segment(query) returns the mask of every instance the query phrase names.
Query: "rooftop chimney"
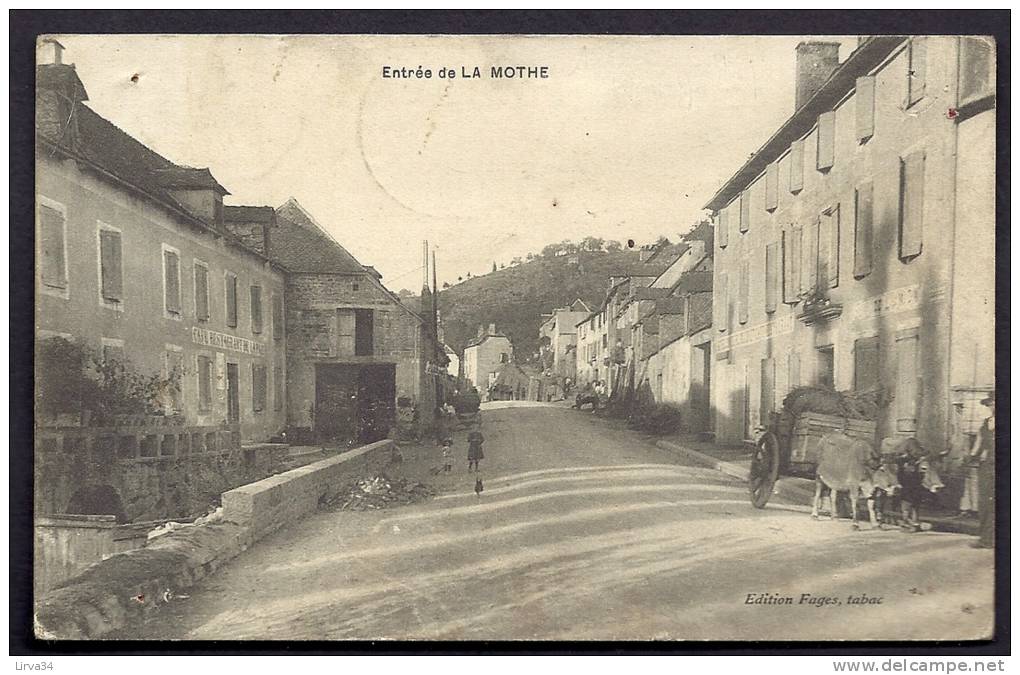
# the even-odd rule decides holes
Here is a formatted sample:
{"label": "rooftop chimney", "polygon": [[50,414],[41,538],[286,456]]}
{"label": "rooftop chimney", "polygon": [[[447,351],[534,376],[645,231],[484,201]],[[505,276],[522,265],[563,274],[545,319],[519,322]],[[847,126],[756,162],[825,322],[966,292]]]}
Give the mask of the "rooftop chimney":
{"label": "rooftop chimney", "polygon": [[489,334],[495,334],[496,332],[496,324],[494,323],[490,323],[489,326]]}
{"label": "rooftop chimney", "polygon": [[799,110],[822,86],[839,64],[839,52],[840,42],[820,42],[812,41],[799,43],[796,48],[796,77],[795,110]]}
{"label": "rooftop chimney", "polygon": [[43,64],[48,63],[58,65],[63,64],[62,55],[65,48],[63,45],[53,38],[45,38],[40,41],[37,53],[37,64]]}

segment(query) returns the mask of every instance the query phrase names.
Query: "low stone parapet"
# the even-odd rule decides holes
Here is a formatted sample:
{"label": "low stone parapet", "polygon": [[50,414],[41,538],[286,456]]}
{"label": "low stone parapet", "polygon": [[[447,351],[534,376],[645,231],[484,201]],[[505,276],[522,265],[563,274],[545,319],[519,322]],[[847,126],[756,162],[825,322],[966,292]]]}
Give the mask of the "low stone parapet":
{"label": "low stone parapet", "polygon": [[336,495],[347,484],[382,470],[391,460],[395,447],[392,440],[383,440],[231,490],[222,494],[223,520],[174,531],[154,540],[146,547],[115,555],[91,566],[82,573],[36,599],[35,612],[35,633],[41,639],[90,639],[110,637],[129,623],[144,620],[145,616],[167,602],[172,602],[173,596],[214,571],[263,537],[314,512],[320,502]]}

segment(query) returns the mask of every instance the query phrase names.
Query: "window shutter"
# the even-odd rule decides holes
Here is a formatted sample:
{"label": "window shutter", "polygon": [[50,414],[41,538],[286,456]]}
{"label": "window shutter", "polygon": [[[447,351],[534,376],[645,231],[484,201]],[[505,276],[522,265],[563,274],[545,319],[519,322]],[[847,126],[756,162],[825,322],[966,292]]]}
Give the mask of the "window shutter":
{"label": "window shutter", "polygon": [[284,323],[283,300],[282,295],[278,293],[274,293],[272,302],[273,322],[273,337],[278,340],[282,338],[284,333]]}
{"label": "window shutter", "polygon": [[789,192],[796,193],[803,189],[804,182],[804,143],[802,139],[793,142],[791,145],[790,156],[790,169]]}
{"label": "window shutter", "polygon": [[207,321],[210,315],[209,308],[208,273],[207,268],[201,265],[195,265],[195,290],[196,318],[201,321]]}
{"label": "window shutter", "polygon": [[766,275],[765,286],[765,309],[766,313],[771,313],[775,312],[777,306],[778,276],[778,245],[775,243],[771,243],[766,246],[765,257],[765,271]]}
{"label": "window shutter", "polygon": [[862,142],[868,139],[874,134],[875,108],[875,76],[865,76],[857,78],[855,98],[856,118],[856,133],[858,140]]}
{"label": "window shutter", "polygon": [[835,128],[835,111],[828,111],[819,115],[817,123],[817,149],[816,168],[820,171],[828,170],[833,166],[834,162]]}
{"label": "window shutter", "polygon": [[284,404],[284,380],[282,367],[278,365],[274,369],[274,410],[279,411],[283,410]]}
{"label": "window shutter", "polygon": [[917,413],[919,401],[921,372],[918,367],[918,330],[914,328],[898,332],[896,337],[897,369],[896,391],[894,399],[897,419],[896,424],[896,430],[902,432],[915,432],[917,428]]}
{"label": "window shutter", "polygon": [[796,293],[793,285],[792,268],[792,231],[789,229],[784,229],[781,234],[782,274],[782,297],[784,303],[791,303],[795,301]]}
{"label": "window shutter", "polygon": [[773,358],[761,359],[760,406],[759,404],[759,411],[760,420],[764,423],[768,421],[768,414],[775,410],[775,362]]}
{"label": "window shutter", "polygon": [[123,295],[122,270],[122,254],[121,233],[109,230],[100,230],[101,278],[101,291],[103,299],[113,302],[121,302]]}
{"label": "window shutter", "polygon": [[912,105],[924,97],[926,82],[926,40],[922,37],[916,37],[911,40],[909,47],[907,93],[907,106]]}
{"label": "window shutter", "polygon": [[818,273],[817,286],[833,288],[838,286],[839,272],[839,210],[837,206],[828,212],[820,215],[818,231]]}
{"label": "window shutter", "polygon": [[237,298],[237,278],[233,275],[228,275],[225,277],[226,295],[226,322],[229,327],[236,327],[238,323]]}
{"label": "window shutter", "polygon": [[337,344],[338,356],[347,356],[354,355],[355,351],[355,314],[353,310],[342,310],[337,310]]}
{"label": "window shutter", "polygon": [[774,162],[769,164],[766,170],[765,183],[765,209],[770,212],[775,210],[778,206],[778,177],[779,169],[778,162]]}
{"label": "window shutter", "polygon": [[962,37],[960,44],[959,92],[958,103],[961,107],[994,94],[995,69],[995,59],[994,46],[991,38],[979,37]]}
{"label": "window shutter", "polygon": [[210,358],[205,356],[197,356],[199,387],[199,406],[201,410],[208,411],[211,406],[212,363]]}
{"label": "window shutter", "polygon": [[792,301],[795,302],[799,301],[799,295],[804,289],[802,276],[803,236],[803,231],[801,227],[797,226],[791,232],[791,289],[793,292]]}
{"label": "window shutter", "polygon": [[742,324],[747,323],[749,312],[749,280],[750,276],[749,271],[749,261],[744,260],[741,265],[739,281],[738,316],[738,321]]}
{"label": "window shutter", "polygon": [[739,230],[741,233],[745,233],[749,230],[750,220],[750,187],[741,193],[739,204]]}
{"label": "window shutter", "polygon": [[60,288],[67,288],[66,268],[64,253],[64,217],[59,211],[48,207],[39,205],[40,254],[41,278],[44,285]]}
{"label": "window shutter", "polygon": [[804,229],[802,244],[801,290],[805,292],[816,288],[818,281],[818,233],[820,226],[820,217],[811,226]]}
{"label": "window shutter", "polygon": [[920,255],[922,248],[923,214],[924,177],[925,156],[922,150],[909,155],[901,160],[901,169],[900,238],[899,257],[904,258]]}
{"label": "window shutter", "polygon": [[260,334],[263,328],[262,314],[261,287],[253,284],[250,288],[251,322],[251,328],[253,333]]}
{"label": "window shutter", "polygon": [[265,365],[257,364],[252,364],[252,384],[253,388],[252,403],[254,412],[260,412],[264,410],[266,406],[267,384],[266,378],[267,374]]}
{"label": "window shutter", "polygon": [[877,337],[857,339],[854,344],[854,391],[868,391],[878,388],[880,382],[879,367],[879,341]]}
{"label": "window shutter", "polygon": [[174,314],[180,314],[180,274],[179,258],[176,252],[170,251],[164,251],[165,265],[165,306],[167,311]]}
{"label": "window shutter", "polygon": [[728,274],[721,271],[718,275],[718,287],[716,293],[716,300],[714,303],[715,315],[715,322],[716,326],[720,332],[725,332],[728,327],[729,300],[728,293]]}
{"label": "window shutter", "polygon": [[729,205],[721,209],[719,213],[718,224],[718,239],[720,248],[725,248],[728,244],[729,212]]}
{"label": "window shutter", "polygon": [[868,275],[872,269],[873,227],[873,184],[869,182],[858,187],[855,193],[854,263],[853,275],[857,278],[861,278]]}

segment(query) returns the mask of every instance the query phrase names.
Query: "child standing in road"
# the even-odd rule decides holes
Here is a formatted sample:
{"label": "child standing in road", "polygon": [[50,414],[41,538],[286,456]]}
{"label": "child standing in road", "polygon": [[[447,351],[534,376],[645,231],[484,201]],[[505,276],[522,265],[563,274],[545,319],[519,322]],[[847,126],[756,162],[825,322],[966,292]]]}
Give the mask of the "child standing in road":
{"label": "child standing in road", "polygon": [[479,461],[484,458],[482,447],[485,439],[481,432],[479,427],[477,427],[469,433],[467,438],[469,447],[468,452],[469,472],[473,469],[479,472]]}
{"label": "child standing in road", "polygon": [[443,473],[451,473],[453,461],[452,454],[452,441],[449,437],[443,440],[442,449],[442,453],[444,465]]}

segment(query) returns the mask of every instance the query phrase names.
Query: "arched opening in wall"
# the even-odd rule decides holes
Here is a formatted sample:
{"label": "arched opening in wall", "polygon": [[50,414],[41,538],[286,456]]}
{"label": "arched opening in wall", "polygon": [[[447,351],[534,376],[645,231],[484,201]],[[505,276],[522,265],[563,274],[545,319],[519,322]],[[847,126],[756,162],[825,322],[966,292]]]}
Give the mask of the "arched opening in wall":
{"label": "arched opening in wall", "polygon": [[118,491],[111,485],[91,485],[79,489],[71,498],[65,512],[72,514],[95,515],[114,515],[118,523],[128,522],[123,503]]}

